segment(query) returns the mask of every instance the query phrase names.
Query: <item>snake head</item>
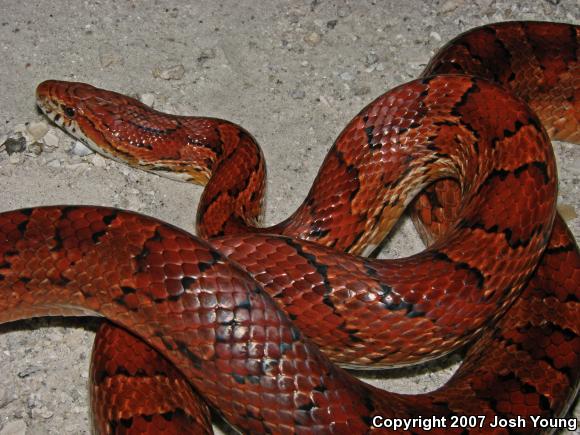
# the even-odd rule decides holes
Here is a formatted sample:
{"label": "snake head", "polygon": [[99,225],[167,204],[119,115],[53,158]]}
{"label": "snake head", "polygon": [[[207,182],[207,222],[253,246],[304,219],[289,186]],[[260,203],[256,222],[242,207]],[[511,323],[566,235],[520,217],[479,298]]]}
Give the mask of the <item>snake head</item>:
{"label": "snake head", "polygon": [[90,94],[95,92],[96,88],[87,84],[52,80],[47,80],[38,85],[36,92],[36,98],[37,104],[44,114],[55,123],[76,137],[78,132],[79,122],[85,115],[85,111],[88,101],[92,98]]}
{"label": "snake head", "polygon": [[143,117],[142,114],[152,110],[146,106],[132,98],[108,90],[100,89],[85,83],[48,80],[39,84],[36,90],[36,101],[38,106],[45,115],[64,130],[96,152],[113,159],[131,164],[138,164],[138,158],[121,157],[124,153],[124,144],[133,145],[133,122]]}
{"label": "snake head", "polygon": [[48,80],[39,84],[36,90],[36,103],[43,113],[57,125],[74,137],[84,143],[90,148],[113,159],[107,146],[111,141],[103,136],[103,132],[110,131],[111,126],[116,124],[114,120],[120,118],[116,112],[128,97],[108,91],[103,90],[84,83]]}
{"label": "snake head", "polygon": [[[206,184],[211,172],[208,166],[213,164],[215,157],[212,153],[211,146],[222,147],[217,127],[227,123],[206,118],[182,117],[159,112],[132,98],[115,92],[97,88],[84,83],[49,80],[38,85],[36,92],[37,104],[44,114],[64,130],[96,152],[108,158],[164,176],[182,181],[190,181],[200,184]],[[194,152],[195,148],[206,149],[201,152]]]}

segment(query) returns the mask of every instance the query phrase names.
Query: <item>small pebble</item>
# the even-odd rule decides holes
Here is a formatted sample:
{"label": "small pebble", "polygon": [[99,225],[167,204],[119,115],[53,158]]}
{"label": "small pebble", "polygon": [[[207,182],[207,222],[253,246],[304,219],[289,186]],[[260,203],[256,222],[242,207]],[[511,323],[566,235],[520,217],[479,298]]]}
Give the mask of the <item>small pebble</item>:
{"label": "small pebble", "polygon": [[378,55],[376,53],[372,52],[371,52],[367,54],[364,61],[365,65],[365,66],[369,67],[377,63],[379,59]]}
{"label": "small pebble", "polygon": [[438,42],[440,42],[442,39],[439,33],[433,31],[430,33],[430,37]]}
{"label": "small pebble", "polygon": [[93,154],[91,162],[95,167],[102,168],[106,167],[106,161],[103,157],[98,154]]}
{"label": "small pebble", "polygon": [[208,60],[213,59],[216,57],[216,50],[212,48],[205,48],[207,49],[203,49],[197,59],[198,63],[204,63]]}
{"label": "small pebble", "polygon": [[70,150],[70,154],[82,157],[89,155],[94,154],[94,151],[87,147],[86,145],[79,141],[75,141],[73,145]]}
{"label": "small pebble", "polygon": [[151,93],[147,93],[140,95],[140,98],[139,98],[142,103],[150,107],[153,107],[155,100],[155,95]]}
{"label": "small pebble", "polygon": [[42,139],[46,135],[49,130],[49,127],[47,123],[43,121],[38,122],[31,122],[27,127],[27,133],[31,136],[33,141],[37,141]]}
{"label": "small pebble", "polygon": [[181,64],[174,65],[168,65],[170,66],[162,65],[158,65],[154,68],[153,72],[153,76],[165,80],[178,80],[182,79],[185,73],[185,67]]}
{"label": "small pebble", "polygon": [[43,153],[44,146],[42,142],[39,142],[35,141],[28,146],[28,152],[32,154],[33,155],[38,156]]}
{"label": "small pebble", "polygon": [[46,134],[42,139],[42,140],[46,146],[51,147],[58,147],[59,143],[59,138],[55,132],[53,131],[55,130],[49,130]]}
{"label": "small pebble", "polygon": [[304,41],[309,45],[313,47],[318,45],[321,41],[321,35],[315,32],[311,32],[304,37]]}
{"label": "small pebble", "polygon": [[338,22],[338,20],[334,19],[335,20],[331,20],[327,21],[326,26],[329,29],[334,29],[336,26]]}
{"label": "small pebble", "polygon": [[16,138],[9,137],[3,144],[4,148],[5,148],[7,153],[11,156],[16,153],[22,153],[26,148],[26,141],[25,137],[21,136]]}
{"label": "small pebble", "polygon": [[39,416],[42,418],[47,419],[51,418],[54,414],[54,412],[44,406],[40,406],[42,407],[34,408],[32,410],[32,416]]}
{"label": "small pebble", "polygon": [[440,12],[443,13],[447,13],[451,12],[456,9],[463,4],[463,0],[449,0],[442,4],[440,8]]}

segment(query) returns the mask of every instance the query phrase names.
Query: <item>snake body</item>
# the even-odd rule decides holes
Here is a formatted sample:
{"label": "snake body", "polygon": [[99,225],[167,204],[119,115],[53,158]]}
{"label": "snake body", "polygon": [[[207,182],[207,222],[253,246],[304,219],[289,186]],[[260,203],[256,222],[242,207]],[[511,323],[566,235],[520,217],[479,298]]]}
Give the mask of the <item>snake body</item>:
{"label": "snake body", "polygon": [[[0,322],[41,315],[101,315],[115,323],[101,326],[94,349],[92,370],[95,425],[102,433],[210,432],[207,408],[197,397],[198,393],[236,427],[247,433],[367,433],[375,416],[404,418],[460,415],[556,417],[565,413],[578,390],[580,366],[579,309],[580,255],[576,243],[555,210],[557,185],[555,163],[548,137],[578,142],[580,113],[579,27],[552,23],[504,23],[477,28],[453,40],[434,57],[421,78],[392,89],[368,105],[344,129],[329,152],[303,205],[284,222],[269,228],[258,228],[265,183],[265,162],[257,143],[247,131],[229,121],[162,114],[126,96],[80,83],[46,81],[37,88],[38,105],[55,122],[98,151],[140,168],[206,184],[198,210],[197,231],[207,242],[157,220],[121,210],[96,207],[43,207],[0,213],[0,292]],[[478,337],[457,373],[439,391],[415,396],[397,395],[368,386],[334,365],[383,367],[423,361],[449,352]],[[351,255],[369,253],[381,242],[413,198],[413,218],[429,247],[419,254],[400,260],[379,260]],[[466,433],[467,429],[446,427],[441,433]],[[490,426],[469,431],[490,433]],[[523,432],[542,431],[529,425]]]}

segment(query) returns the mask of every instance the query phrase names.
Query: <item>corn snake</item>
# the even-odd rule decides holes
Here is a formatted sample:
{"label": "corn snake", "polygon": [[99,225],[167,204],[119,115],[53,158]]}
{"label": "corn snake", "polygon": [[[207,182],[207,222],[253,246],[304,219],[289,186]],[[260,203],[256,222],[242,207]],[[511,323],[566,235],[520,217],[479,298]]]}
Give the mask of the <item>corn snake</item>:
{"label": "corn snake", "polygon": [[[407,195],[410,197],[413,193],[413,185],[405,186],[406,192],[395,192],[390,200],[385,197],[376,197],[376,204],[370,204],[370,208],[363,213],[373,217],[375,221],[380,221],[381,225],[385,226],[379,230],[372,228],[365,228],[364,231],[355,226],[359,222],[358,215],[347,208],[336,207],[330,217],[323,215],[317,216],[308,209],[304,207],[296,213],[292,222],[286,230],[280,232],[312,239],[313,237],[326,244],[332,244],[336,249],[344,249],[356,253],[362,247],[381,238],[390,226],[383,221],[391,219],[391,223],[395,220],[391,217],[386,217],[387,213],[391,211],[386,208],[394,209],[396,213],[400,213],[407,201],[404,197]],[[424,103],[420,98],[449,98],[450,107],[458,104],[461,100],[459,97],[468,94],[471,98],[467,98],[465,103],[460,106],[466,111],[461,113],[464,118],[469,118],[468,115],[474,112],[473,105],[484,101],[482,94],[487,94],[488,96],[499,97],[505,105],[502,104],[495,107],[510,107],[510,104],[516,104],[517,110],[514,111],[513,118],[505,121],[507,124],[495,124],[496,128],[508,126],[498,130],[502,140],[515,137],[514,140],[521,140],[520,131],[523,131],[526,136],[528,134],[537,136],[534,139],[541,140],[540,127],[534,122],[530,122],[530,113],[515,103],[511,97],[502,95],[497,89],[486,84],[485,82],[464,78],[449,79],[445,82],[441,78],[425,79],[394,90],[381,100],[382,97],[376,102],[374,108],[392,107],[388,101],[388,97],[398,101],[403,100],[411,95],[417,99],[415,102]],[[223,252],[233,251],[230,253],[236,261],[242,263],[242,258],[237,258],[235,255],[237,249],[238,255],[249,256],[250,253],[240,248],[239,244],[244,246],[259,246],[260,241],[266,246],[277,246],[281,243],[280,252],[285,252],[285,255],[289,256],[288,249],[294,249],[294,258],[302,259],[303,263],[296,266],[298,270],[313,270],[321,274],[322,277],[322,305],[320,307],[328,310],[324,317],[328,316],[328,324],[346,325],[342,327],[342,332],[330,332],[324,337],[325,346],[330,347],[330,351],[338,349],[344,345],[344,341],[360,344],[369,334],[364,330],[364,325],[358,326],[355,319],[342,322],[344,309],[339,302],[332,299],[330,287],[334,289],[334,282],[330,283],[329,268],[332,270],[332,264],[320,263],[315,259],[333,255],[329,254],[324,249],[318,250],[315,246],[296,244],[296,242],[256,235],[240,236],[238,239],[236,236],[227,236],[214,244]],[[410,282],[411,279],[416,279],[417,272],[410,273],[410,276],[402,277],[402,284],[392,284],[382,279],[383,273],[388,276],[394,275],[393,269],[382,265],[379,266],[371,262],[360,260],[358,266],[353,266],[347,270],[348,276],[353,277],[348,289],[355,289],[358,291],[361,282],[363,282],[369,274],[375,274],[377,277],[374,286],[381,289],[374,291],[375,296],[364,296],[366,299],[377,301],[384,308],[389,306],[388,311],[394,313],[397,322],[404,322],[401,328],[406,329],[405,323],[411,324],[417,320],[426,317],[430,308],[415,299],[416,293],[421,292],[409,284],[405,287],[405,282]],[[239,178],[231,177],[231,184],[226,190],[228,193],[221,196],[210,186],[207,188],[200,208],[202,217],[207,216],[206,218],[210,222],[205,225],[203,219],[200,221],[200,233],[206,237],[213,237],[222,233],[231,233],[240,230],[242,226],[238,216],[242,214],[241,210],[250,216],[249,221],[256,217],[259,212],[260,195],[253,192],[247,193],[246,198],[250,198],[250,207],[239,204],[232,206],[231,198],[224,198],[224,196],[244,197],[244,186],[240,186]],[[421,124],[418,127],[413,122],[413,117],[410,119],[397,112],[398,109],[393,109],[394,113],[381,114],[380,110],[374,111],[371,108],[352,122],[337,142],[340,145],[341,139],[345,143],[360,141],[368,147],[368,154],[377,153],[378,150],[386,149],[394,130],[397,135],[415,135],[422,128]],[[331,174],[341,174],[342,177],[346,171],[346,175],[351,175],[341,187],[343,196],[338,202],[340,204],[345,204],[346,197],[357,200],[357,196],[365,197],[373,196],[371,194],[375,193],[375,185],[365,178],[368,184],[362,182],[362,176],[359,183],[353,183],[353,179],[358,179],[360,173],[357,168],[366,166],[360,163],[355,157],[348,155],[348,152],[340,150],[330,154],[325,164],[327,168],[330,168],[328,174],[324,174],[318,178],[326,183],[311,190],[313,192],[305,204],[309,202],[312,204],[320,202],[332,195],[332,190],[336,188],[340,183],[337,178],[332,178]],[[539,239],[545,238],[549,225],[540,219],[545,218],[546,210],[554,203],[546,200],[543,210],[542,207],[538,211],[537,219],[533,212],[530,216],[532,228],[517,229],[511,220],[511,216],[504,216],[504,227],[499,231],[490,231],[494,227],[487,221],[492,219],[492,215],[481,214],[481,210],[463,222],[464,229],[490,233],[493,242],[505,237],[511,249],[527,249],[531,244],[530,251],[541,251]],[[407,151],[401,149],[399,160],[410,164],[411,169],[407,173],[400,171],[398,173],[396,168],[386,175],[378,176],[384,185],[397,187],[403,184],[404,177],[419,176],[425,177],[421,183],[427,183],[435,178],[428,177],[455,176],[461,178],[467,176],[462,171],[469,172],[461,167],[461,164],[458,164],[448,157],[453,154],[442,152],[446,144],[435,144],[436,150],[431,149],[430,152],[418,155],[404,154]],[[449,255],[447,251],[439,250],[428,259],[441,264],[440,280],[442,280],[455,270],[460,272],[457,278],[460,282],[467,283],[466,288],[469,288],[469,284],[472,288],[480,290],[485,283],[486,292],[489,291],[492,296],[489,297],[499,303],[507,305],[510,301],[508,296],[499,294],[500,292],[492,289],[496,287],[491,286],[488,288],[488,276],[493,276],[494,264],[477,264],[476,268],[473,261],[462,258],[461,261],[454,259],[455,255]],[[553,173],[553,168],[550,169],[550,164],[544,166],[538,163],[541,159],[523,162],[520,160],[519,163],[522,163],[517,168],[506,164],[505,162],[514,157],[504,156],[508,160],[504,161],[508,169],[501,167],[501,164],[494,163],[495,165],[500,165],[501,169],[493,173],[489,168],[487,169],[487,179],[478,183],[485,185],[486,180],[488,187],[495,183],[514,182],[513,178],[516,178],[523,184],[531,184],[528,186],[528,194],[529,199],[535,196],[536,192],[543,189],[536,189],[544,176],[547,180]],[[452,344],[447,343],[448,349],[460,345],[462,339],[467,340],[470,333],[472,336],[479,327],[489,319],[490,313],[481,313],[486,319],[479,319],[475,325],[471,325],[471,332],[459,331],[461,324],[455,332],[448,329],[450,325],[461,323],[456,317],[442,321],[443,326],[440,325],[428,334],[434,334],[433,342],[428,344],[432,349],[445,340],[455,340]],[[388,355],[397,355],[396,358],[404,358],[405,361],[424,358],[427,353],[423,348],[426,341],[419,336],[414,347],[410,342],[409,346],[400,346],[387,352],[387,356],[373,356],[375,364],[399,362],[396,360],[390,360]],[[217,121],[218,126],[210,125],[211,122],[196,127],[203,132],[200,137],[211,137],[212,132],[219,130],[218,139],[225,137],[232,139],[231,142],[238,142],[243,146],[235,149],[244,149],[251,142],[251,136],[244,132],[244,134],[233,134],[235,127],[228,123]],[[52,218],[56,229],[56,223],[62,220],[62,224],[75,220],[81,223],[84,220],[98,227],[93,234],[100,243],[101,237],[107,237],[107,228],[101,228],[95,215],[99,214],[98,210],[70,209],[65,214],[63,209],[63,214],[58,219]],[[571,257],[566,264],[572,264],[572,267],[569,271],[573,277],[577,276],[577,266],[574,268],[574,255],[578,256],[573,241],[565,242],[567,236],[561,235],[562,240],[559,240],[550,248],[554,250],[554,255],[564,254],[565,257]],[[436,122],[443,122],[437,126],[438,132],[442,138],[458,133],[454,129],[463,128],[462,133],[468,137],[470,127],[473,129],[478,120],[476,114],[473,121],[459,126],[454,118]],[[429,125],[429,128],[433,128],[433,125],[429,124],[429,118],[442,116],[440,113],[422,113],[423,105],[412,103],[402,106],[402,111],[418,116],[422,123],[424,119],[425,125]],[[256,173],[256,167],[258,171],[263,161],[260,156],[243,159],[244,162],[254,162],[249,167],[236,166],[224,173],[230,173],[234,171],[243,172],[245,169],[246,173]],[[441,167],[437,174],[422,174],[421,172],[426,164],[437,164],[435,161],[431,161],[434,158],[433,152],[438,154],[448,154],[448,156],[436,156],[443,162],[443,173]],[[540,255],[535,253],[535,256],[529,253],[523,254],[523,258],[529,257],[527,261],[531,264],[524,267],[519,281],[525,281],[530,272],[530,269]],[[374,125],[375,119],[378,125],[384,120],[380,117],[401,120],[401,122],[393,127],[391,131],[381,131],[380,127]],[[433,216],[425,216],[425,208],[422,209],[420,213],[423,213],[422,218],[430,218],[432,222],[437,222],[437,217],[443,221],[440,225],[445,228],[437,230],[442,233],[446,230],[445,216],[440,214],[444,212],[437,210],[431,212]],[[298,314],[290,311],[290,316],[299,316],[293,319],[302,331],[314,330],[316,326],[308,324],[308,318],[302,320]],[[124,286],[126,290],[120,289],[123,294],[115,295],[122,302],[126,305],[131,303],[129,301],[135,299],[130,295],[135,294],[131,289],[135,287]],[[357,354],[355,345],[354,355],[348,357],[351,359],[346,361],[347,363],[359,363],[357,358],[368,358],[369,350],[359,350]],[[121,217],[118,215],[115,218],[107,217],[101,219],[106,223],[110,220],[112,221],[108,223],[119,222],[118,225],[122,226],[124,220],[131,221],[132,217],[121,214]],[[440,194],[442,205],[447,205],[444,199],[445,195],[455,197],[455,194],[446,193],[447,189],[454,189],[443,184],[437,186],[444,193]],[[292,301],[295,297],[287,292],[292,292],[291,289],[279,290],[280,299]],[[336,230],[331,224],[332,218],[339,221],[347,221],[344,227],[335,235]],[[487,194],[488,198],[498,197],[497,203],[506,201],[499,192],[492,189]],[[210,141],[211,145],[203,148],[216,154],[219,147],[215,142]],[[401,410],[408,406],[416,406],[416,409],[421,409],[420,399],[416,399],[416,403],[411,404],[401,403]],[[496,147],[492,144],[478,144],[479,152]],[[137,148],[145,154],[152,144],[142,143]],[[476,173],[485,173],[485,168],[474,166],[469,170]],[[99,92],[90,88],[77,87],[78,92]],[[577,338],[562,334],[565,337],[565,341],[571,341],[572,344],[577,343]],[[161,237],[162,241],[164,236],[154,235],[149,241],[154,244],[161,241],[155,239]],[[441,97],[436,90],[448,88],[450,95],[446,95],[444,91]],[[255,426],[244,426],[244,423],[238,423],[243,428],[252,431],[257,429]],[[259,257],[251,260],[257,264],[263,264],[264,258]],[[546,189],[553,192],[555,188],[552,182],[546,184]],[[557,222],[558,234],[566,234],[562,228],[561,223]],[[17,224],[27,228],[30,223],[25,219]],[[430,196],[422,196],[419,201],[427,201],[435,192],[432,190]],[[372,167],[372,163],[368,163],[371,168],[369,171],[371,174],[375,174],[375,183],[377,170]],[[259,420],[254,414],[245,418],[250,421],[249,424],[254,420]],[[566,361],[577,373],[577,363]],[[222,153],[227,154],[234,152],[227,149],[225,145],[222,148]],[[514,267],[506,266],[505,269],[514,269],[520,262],[519,260],[513,263]],[[565,331],[574,330],[574,324],[566,326]],[[233,216],[233,218],[220,221],[220,216]],[[356,424],[348,430],[361,429],[360,423],[357,427]],[[233,206],[233,214],[223,210]],[[527,203],[517,203],[519,208],[524,208]],[[337,338],[339,341],[327,343],[328,339]],[[472,312],[480,313],[479,307],[474,307]],[[499,289],[504,282],[495,283],[495,286]],[[390,336],[386,338],[389,342],[394,342],[394,338]],[[401,355],[405,348],[409,350],[407,355]],[[236,249],[228,248],[228,242],[235,246]],[[462,148],[465,144],[458,144],[461,152],[465,152]],[[465,313],[456,311],[459,317],[463,317]],[[164,166],[149,169],[165,170]],[[47,210],[47,213],[57,213],[57,210]],[[550,195],[544,192],[545,196],[540,196],[541,199],[544,199]],[[537,239],[538,246],[533,246],[533,240]],[[69,219],[66,215],[69,212],[74,219]],[[171,234],[166,235],[169,240],[175,236]],[[577,128],[571,128],[572,133],[577,133]],[[83,219],[84,213],[92,217]],[[9,264],[12,269],[12,260],[3,264]],[[341,266],[342,261],[337,261],[337,266]],[[334,356],[334,359],[339,359],[344,356]],[[271,277],[263,278],[266,280],[273,280]],[[441,283],[441,288],[449,285]],[[568,290],[572,292],[576,290],[574,287]],[[244,380],[244,385],[252,380]],[[43,211],[35,211],[37,214],[42,214]],[[394,318],[386,319],[392,323]],[[199,138],[192,138],[199,143]],[[250,265],[243,265],[250,270]],[[154,267],[155,264],[148,265],[147,267]],[[285,427],[283,422],[279,429]],[[311,406],[308,403],[301,407]],[[248,177],[240,179],[248,181]],[[260,191],[259,183],[256,191]],[[489,34],[489,29],[483,35]],[[541,115],[541,110],[535,109]],[[536,201],[542,206],[542,201]],[[336,216],[346,216],[346,219]],[[481,249],[476,253],[481,255]],[[430,409],[427,404],[424,409]],[[549,160],[549,156],[542,156]],[[453,216],[455,212],[452,211],[450,215]],[[338,379],[343,375],[336,375]],[[356,177],[352,174],[357,171]],[[447,107],[447,114],[449,113],[449,107]],[[260,275],[259,271],[253,273]],[[222,142],[229,143],[226,139]],[[227,181],[222,181],[223,186]],[[267,282],[262,282],[267,287]],[[445,165],[453,169],[445,168]],[[349,215],[352,221],[348,221]],[[279,229],[268,231],[280,231]],[[352,270],[353,267],[360,270]],[[284,273],[289,274],[288,269]],[[469,298],[469,292],[465,291]],[[433,89],[435,91],[432,93],[429,92]],[[343,271],[342,276],[347,274]],[[539,153],[538,149],[533,151]],[[510,228],[509,233],[505,231]],[[309,220],[315,223],[312,225]],[[189,282],[188,285],[195,285]],[[532,243],[527,242],[532,239]],[[11,259],[14,255],[9,255]],[[401,266],[391,266],[400,268]],[[274,272],[269,272],[271,276]],[[355,385],[355,390],[359,388]],[[421,260],[426,261],[425,257]],[[230,195],[230,192],[233,192],[233,195]],[[14,218],[19,219],[17,215]],[[140,221],[137,219],[137,225]],[[385,269],[384,271],[376,269]],[[436,295],[433,298],[440,297]],[[383,403],[381,406],[387,406]],[[58,85],[53,83],[52,86]],[[99,233],[105,232],[104,235]],[[517,282],[514,287],[518,286]],[[569,29],[570,26],[564,28]],[[476,127],[475,130],[480,131]],[[504,134],[505,130],[508,134]],[[241,169],[233,169],[241,167]],[[453,172],[445,172],[445,170]],[[457,250],[465,248],[457,248]],[[321,273],[323,269],[325,273]],[[369,362],[369,361],[361,361],[361,362]],[[39,219],[44,219],[42,216]],[[335,273],[338,276],[339,272]],[[239,384],[238,379],[236,381]]]}

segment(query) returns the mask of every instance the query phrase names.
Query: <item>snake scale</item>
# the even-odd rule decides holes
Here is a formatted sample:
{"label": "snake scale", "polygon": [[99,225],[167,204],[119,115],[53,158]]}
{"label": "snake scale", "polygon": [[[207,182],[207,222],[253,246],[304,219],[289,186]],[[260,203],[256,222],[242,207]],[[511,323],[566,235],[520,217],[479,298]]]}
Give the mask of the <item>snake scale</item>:
{"label": "snake scale", "polygon": [[[122,210],[82,206],[38,207],[0,213],[0,322],[45,315],[97,315],[110,319],[98,330],[91,370],[94,425],[101,433],[211,433],[208,403],[238,430],[249,433],[364,433],[389,429],[372,427],[378,416],[384,419],[481,415],[488,419],[537,416],[552,418],[564,415],[578,392],[580,367],[580,256],[576,242],[555,210],[557,187],[556,167],[549,138],[580,143],[580,111],[579,26],[551,23],[513,22],[489,25],[464,33],[446,45],[432,60],[420,78],[390,90],[363,109],[342,131],[328,154],[305,201],[292,216],[271,228],[259,228],[265,182],[265,161],[250,133],[226,120],[163,114],[123,95],[79,83],[47,81],[37,86],[37,104],[51,120],[97,151],[135,167],[206,185],[198,208],[197,237],[158,220]],[[385,392],[360,381],[335,365],[377,367],[410,364],[446,354],[475,339],[457,373],[439,390],[414,396]],[[373,252],[409,204],[415,224],[428,247],[419,254],[396,260],[379,260],[362,256]],[[550,428],[446,427],[428,433],[540,433]],[[427,433],[422,428],[410,428],[407,433]]]}

